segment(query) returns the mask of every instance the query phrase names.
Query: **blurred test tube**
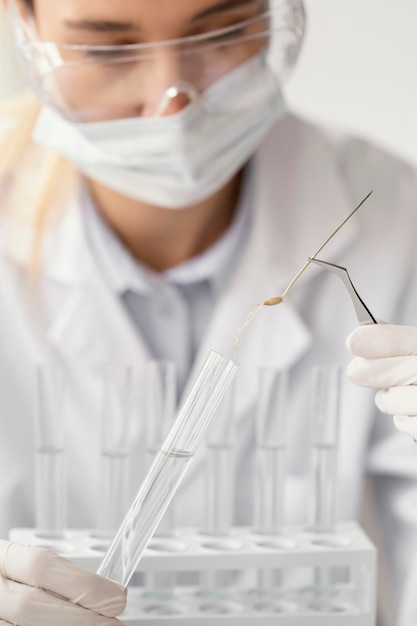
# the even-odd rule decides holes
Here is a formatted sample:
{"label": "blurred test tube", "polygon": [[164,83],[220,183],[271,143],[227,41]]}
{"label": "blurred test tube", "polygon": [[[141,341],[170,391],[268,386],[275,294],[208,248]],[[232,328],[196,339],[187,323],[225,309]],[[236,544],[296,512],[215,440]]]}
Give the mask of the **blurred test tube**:
{"label": "blurred test tube", "polygon": [[[219,406],[207,432],[206,441],[206,518],[207,522],[204,530],[206,534],[216,536],[221,546],[221,537],[229,537],[234,524],[235,512],[235,453],[236,433],[234,411],[234,393],[235,387],[232,383]],[[205,592],[209,594],[213,592],[216,596],[220,591],[227,593],[227,588],[232,582],[232,573],[227,571],[208,571],[203,573],[201,580]]]}
{"label": "blurred test tube", "polygon": [[64,537],[67,526],[67,477],[65,451],[65,444],[63,398],[63,378],[61,370],[57,365],[50,363],[36,365],[35,439],[36,460],[35,475],[35,515],[37,532],[38,536],[51,539]]}
{"label": "blurred test tube", "polygon": [[273,368],[261,368],[259,375],[258,409],[256,415],[256,478],[255,501],[255,529],[257,533],[272,535],[282,532],[285,525],[284,498],[285,476],[285,465],[286,421],[288,378],[287,372]]}
{"label": "blurred test tube", "polygon": [[[256,415],[256,471],[255,494],[255,533],[263,535],[278,535],[284,532],[285,524],[285,506],[284,499],[286,467],[286,424],[288,381],[288,373],[277,368],[267,367],[260,369],[259,378],[258,405]],[[274,590],[281,584],[281,573],[265,570],[258,573],[258,586],[261,591]]]}
{"label": "blurred test tube", "polygon": [[314,367],[312,373],[311,402],[311,431],[312,443],[311,468],[313,483],[310,528],[316,532],[326,533],[334,530],[335,522],[335,512],[337,489],[337,474],[338,444],[341,392],[342,368],[338,364],[321,367]]}
{"label": "blurred test tube", "polygon": [[[145,385],[144,394],[145,398],[146,446],[146,471],[148,471],[159,451],[174,422],[177,402],[177,380],[175,363],[167,361],[151,361],[147,363],[145,374]],[[174,510],[172,504],[168,509],[155,534],[157,536],[170,536],[174,534]]]}
{"label": "blurred test tube", "polygon": [[[149,361],[145,369],[145,385],[144,392],[146,432],[145,438],[146,442],[146,471],[148,471],[154,462],[157,455],[174,422],[176,413],[177,395],[177,374],[175,362],[167,361]],[[172,595],[176,580],[175,572],[148,572],[145,578],[150,593],[160,596]],[[174,503],[171,502],[155,533],[155,536],[168,538],[175,536],[175,514]]]}
{"label": "blurred test tube", "polygon": [[131,365],[119,365],[109,364],[104,367],[102,373],[102,406],[101,415],[102,419],[101,440],[101,478],[100,483],[98,525],[97,534],[104,538],[113,538],[129,505],[129,487],[130,439],[132,411],[131,402],[132,395],[133,371]]}
{"label": "blurred test tube", "polygon": [[[312,493],[310,530],[318,534],[330,533],[334,532],[336,523],[336,511],[338,456],[338,445],[342,379],[342,366],[335,364],[313,368],[311,380],[311,434],[312,442],[311,459]],[[314,576],[314,585],[316,594],[320,597],[324,608],[333,595],[333,587],[336,572],[331,568],[323,568],[315,569]]]}
{"label": "blurred test tube", "polygon": [[235,446],[236,438],[234,412],[234,386],[232,382],[207,432],[206,490],[207,488],[207,532],[214,535],[223,536],[229,535],[234,523],[235,479]]}

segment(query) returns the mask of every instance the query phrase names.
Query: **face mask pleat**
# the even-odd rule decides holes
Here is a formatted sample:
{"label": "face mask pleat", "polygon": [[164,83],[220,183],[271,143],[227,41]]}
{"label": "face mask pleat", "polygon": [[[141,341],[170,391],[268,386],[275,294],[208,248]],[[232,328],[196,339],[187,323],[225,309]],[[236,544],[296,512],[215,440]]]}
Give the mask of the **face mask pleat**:
{"label": "face mask pleat", "polygon": [[[274,74],[265,62],[262,55],[251,60],[214,85],[197,103],[193,103],[177,114],[161,118],[137,118],[85,124],[73,124],[54,111],[44,108],[34,132],[34,139],[66,157],[89,177],[121,193],[137,200],[168,208],[180,208],[196,204],[213,194],[229,181],[250,158],[273,125],[285,110],[281,90]],[[229,103],[239,103],[233,108]]]}

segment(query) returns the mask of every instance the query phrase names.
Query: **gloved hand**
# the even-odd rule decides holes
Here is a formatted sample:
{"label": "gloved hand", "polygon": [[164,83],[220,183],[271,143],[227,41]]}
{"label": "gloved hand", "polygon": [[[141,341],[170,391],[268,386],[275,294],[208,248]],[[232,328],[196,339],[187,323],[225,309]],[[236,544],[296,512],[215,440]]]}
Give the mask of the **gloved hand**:
{"label": "gloved hand", "polygon": [[115,583],[83,569],[48,549],[31,547],[0,540],[0,624],[26,626],[120,626],[121,622],[114,617],[123,612],[126,602],[126,592],[119,583]]}
{"label": "gloved hand", "polygon": [[394,422],[398,430],[410,435],[413,439],[417,441],[417,328],[381,323],[359,326],[347,339],[346,343],[348,350],[358,357],[351,361],[347,370],[348,377],[355,383],[362,386],[379,388],[375,398],[376,405],[382,412],[394,415]]}

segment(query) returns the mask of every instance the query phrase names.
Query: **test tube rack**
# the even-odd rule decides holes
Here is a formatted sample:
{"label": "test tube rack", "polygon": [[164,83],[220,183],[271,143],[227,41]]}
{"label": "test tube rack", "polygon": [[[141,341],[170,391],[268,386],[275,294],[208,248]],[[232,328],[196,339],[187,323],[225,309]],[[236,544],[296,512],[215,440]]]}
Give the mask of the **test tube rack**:
{"label": "test tube rack", "polygon": [[[239,527],[231,529],[226,536],[214,536],[197,529],[178,529],[173,537],[152,539],[140,563],[139,572],[252,572],[270,570],[284,572],[283,582],[275,590],[244,586],[211,589],[183,586],[173,588],[167,597],[150,592],[147,586],[129,587],[128,606],[121,619],[126,626],[238,626],[251,626],[255,623],[298,626],[376,626],[376,549],[357,523],[340,523],[333,533],[317,533],[301,527],[290,527],[280,535],[262,535],[249,528]],[[47,546],[85,568],[96,571],[108,546],[93,530],[69,530],[63,538],[49,539],[37,535],[34,529],[13,529],[10,534],[10,540],[30,545]],[[342,568],[353,573],[347,582],[325,586],[285,584],[285,573],[308,569],[311,573],[329,570]]]}

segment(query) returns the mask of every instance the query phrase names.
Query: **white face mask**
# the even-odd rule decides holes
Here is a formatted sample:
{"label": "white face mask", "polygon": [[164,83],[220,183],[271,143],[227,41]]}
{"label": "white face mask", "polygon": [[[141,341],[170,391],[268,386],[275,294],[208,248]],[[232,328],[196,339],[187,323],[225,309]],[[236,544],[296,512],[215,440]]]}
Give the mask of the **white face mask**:
{"label": "white face mask", "polygon": [[42,110],[33,134],[34,140],[50,148],[69,159],[87,176],[122,194],[153,205],[175,209],[183,208],[201,202],[223,187],[247,162],[278,118],[284,113],[285,107],[280,87],[276,78],[262,57],[256,57],[220,79],[203,94],[201,103],[196,100],[178,113],[167,117],[147,118],[134,118],[92,123],[71,123],[48,107]]}

